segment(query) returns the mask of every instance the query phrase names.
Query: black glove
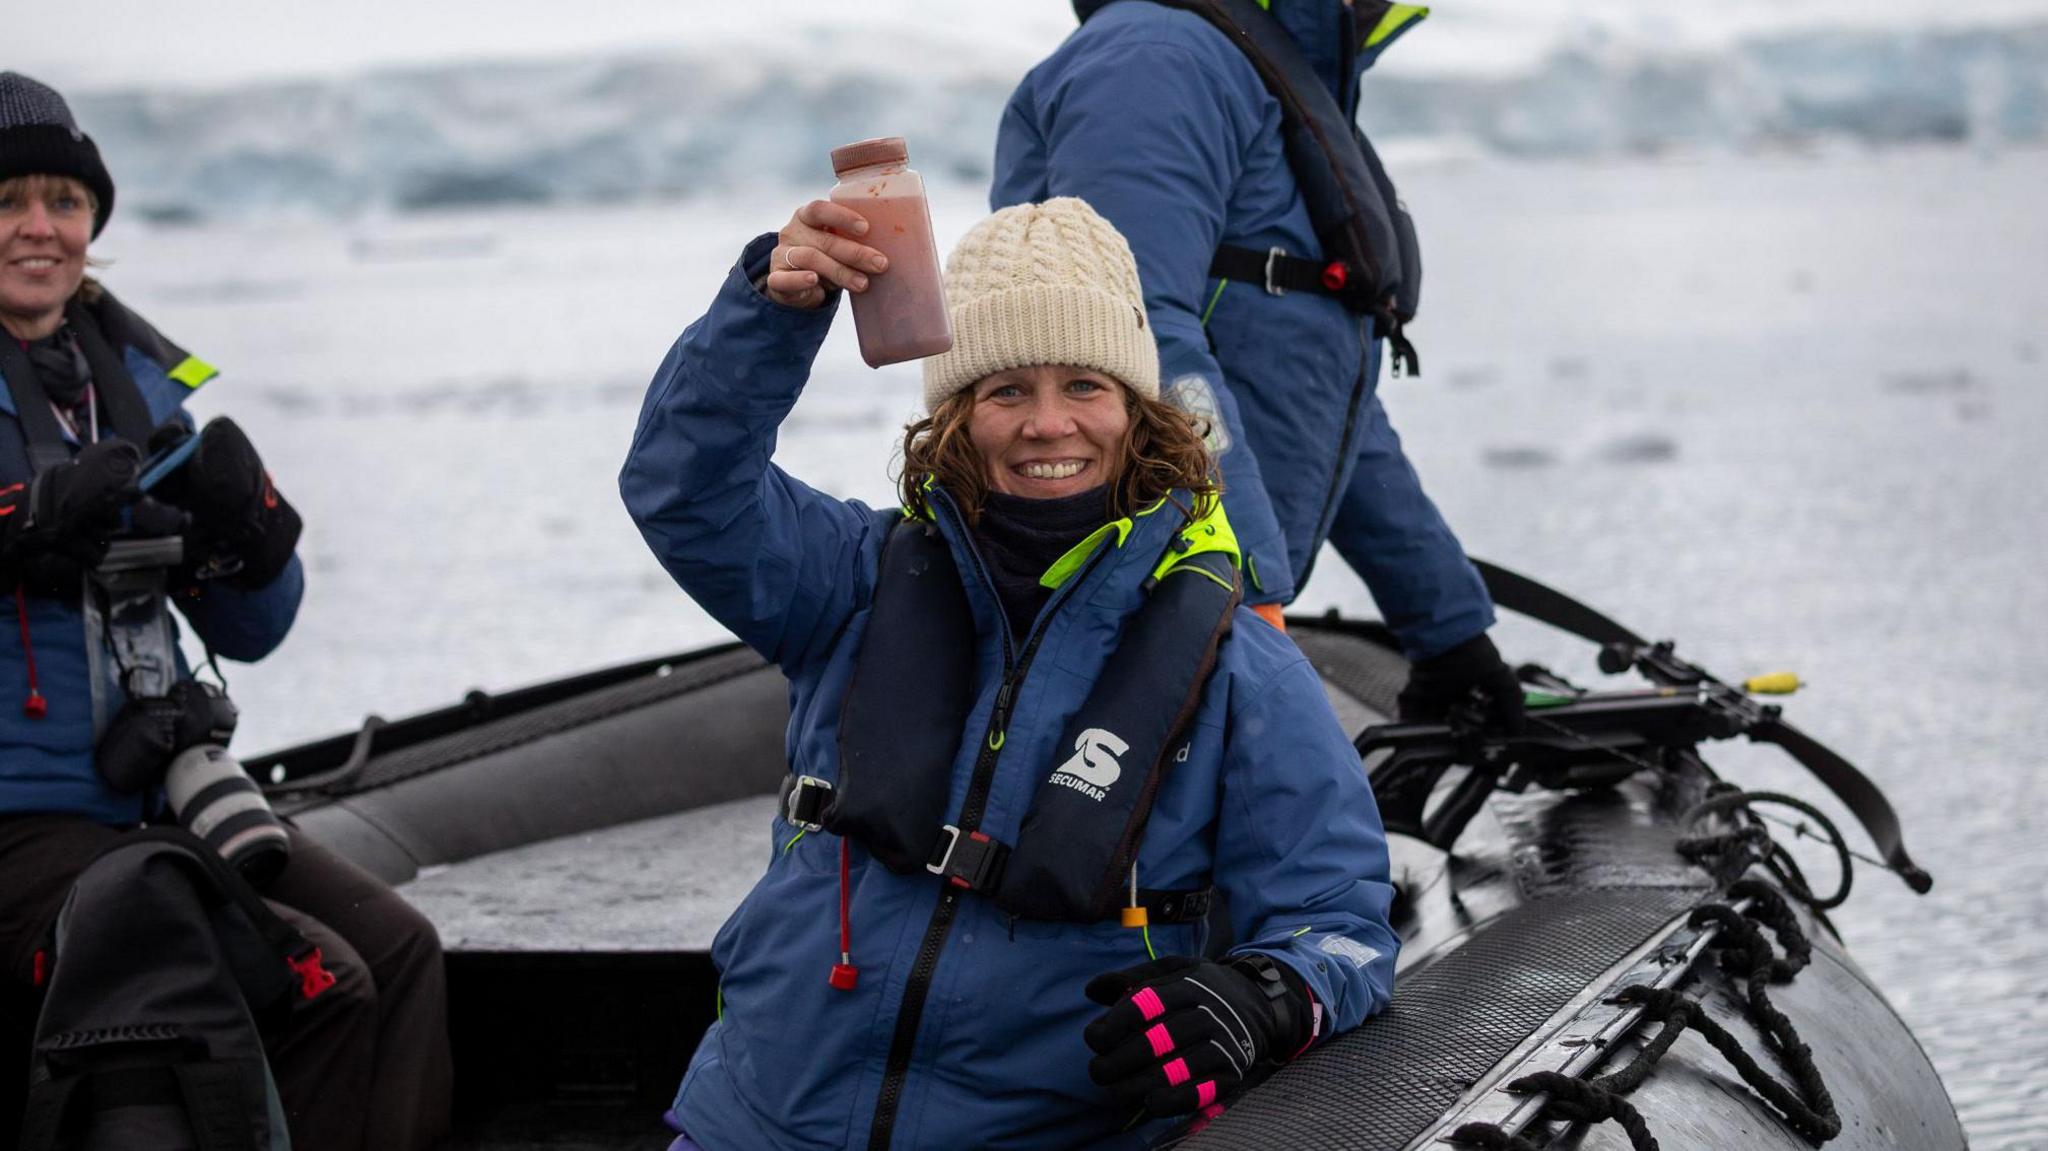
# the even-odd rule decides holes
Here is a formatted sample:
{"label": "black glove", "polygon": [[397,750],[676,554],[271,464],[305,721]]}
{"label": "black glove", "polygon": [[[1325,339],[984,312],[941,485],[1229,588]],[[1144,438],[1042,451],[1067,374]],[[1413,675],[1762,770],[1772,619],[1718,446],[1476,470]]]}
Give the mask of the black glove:
{"label": "black glove", "polygon": [[1408,682],[1398,697],[1399,716],[1404,721],[1436,721],[1446,719],[1455,708],[1475,705],[1490,726],[1514,734],[1524,727],[1523,693],[1519,679],[1484,632],[1438,655],[1413,663]]}
{"label": "black glove", "polygon": [[1264,956],[1248,956],[1223,964],[1191,957],[1174,956],[1094,978],[1086,987],[1087,998],[1110,1008],[1085,1029],[1083,1039],[1097,1055],[1089,1064],[1089,1076],[1127,1105],[1140,1105],[1153,1116],[1179,1115],[1204,1109],[1242,1086],[1257,1067],[1289,1060],[1309,1040],[1311,1000],[1292,972]]}
{"label": "black glove", "polygon": [[39,593],[77,595],[81,570],[103,559],[113,535],[123,528],[123,510],[140,497],[136,485],[142,457],[134,443],[108,439],[83,447],[74,458],[46,469],[27,485],[16,485],[0,495],[0,574],[10,582],[21,581]]}
{"label": "black glove", "polygon": [[[211,420],[199,434],[199,444],[188,463],[164,479],[153,492],[189,513],[188,557],[195,563],[195,579],[223,577],[243,588],[265,587],[283,571],[291,559],[302,528],[301,518],[277,491],[250,440],[230,418],[220,417]],[[151,437],[151,452],[162,452],[192,434],[179,424],[166,424]]]}

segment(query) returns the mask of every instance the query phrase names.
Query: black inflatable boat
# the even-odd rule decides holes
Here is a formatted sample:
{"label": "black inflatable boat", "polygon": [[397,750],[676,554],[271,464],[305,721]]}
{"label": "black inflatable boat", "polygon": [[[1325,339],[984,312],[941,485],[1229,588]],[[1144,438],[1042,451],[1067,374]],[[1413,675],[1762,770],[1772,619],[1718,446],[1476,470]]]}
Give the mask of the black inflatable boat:
{"label": "black inflatable boat", "polygon": [[[1590,694],[1531,668],[1531,727],[1512,737],[1459,726],[1390,724],[1405,666],[1380,626],[1331,618],[1289,620],[1370,770],[1391,832],[1404,949],[1391,1010],[1285,1068],[1184,1144],[1190,1149],[1534,1147],[1957,1148],[1966,1144],[1948,1095],[1914,1037],[1845,952],[1824,913],[1839,898],[1814,889],[1767,833],[1774,796],[1735,790],[1707,767],[1698,745],[1737,734],[1781,744],[1807,762],[1865,823],[1890,867],[1924,890],[1876,790],[1757,700],[1554,593],[1489,568],[1497,599],[1604,643],[1603,668],[1642,672],[1648,687]],[[439,926],[448,950],[462,1148],[663,1148],[657,1120],[715,1006],[710,937],[767,862],[767,827],[784,769],[785,686],[779,673],[739,646],[724,646],[464,702],[249,761],[299,827],[403,889]],[[1797,820],[1830,831],[1824,816],[1807,810]]]}

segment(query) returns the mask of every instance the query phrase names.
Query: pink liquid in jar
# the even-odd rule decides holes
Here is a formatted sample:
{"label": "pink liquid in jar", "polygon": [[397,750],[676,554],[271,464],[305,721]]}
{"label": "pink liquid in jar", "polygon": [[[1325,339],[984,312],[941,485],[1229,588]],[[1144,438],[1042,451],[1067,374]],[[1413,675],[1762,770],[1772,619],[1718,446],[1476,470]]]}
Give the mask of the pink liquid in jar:
{"label": "pink liquid in jar", "polygon": [[873,367],[937,355],[952,348],[953,335],[945,301],[940,265],[921,176],[907,167],[907,146],[903,138],[891,137],[850,144],[832,151],[832,162],[839,181],[829,199],[853,208],[869,223],[868,233],[855,238],[886,256],[887,270],[869,276],[868,290],[850,295],[863,360]]}

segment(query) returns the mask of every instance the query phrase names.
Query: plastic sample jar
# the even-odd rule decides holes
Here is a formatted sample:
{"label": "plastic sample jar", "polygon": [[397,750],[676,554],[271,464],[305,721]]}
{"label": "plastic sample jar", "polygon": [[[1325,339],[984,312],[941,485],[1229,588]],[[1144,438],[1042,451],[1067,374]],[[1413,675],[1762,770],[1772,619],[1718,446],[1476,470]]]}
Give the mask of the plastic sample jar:
{"label": "plastic sample jar", "polygon": [[832,150],[831,159],[838,182],[829,195],[832,201],[852,207],[868,221],[870,231],[857,239],[882,253],[889,262],[884,272],[870,276],[868,290],[850,295],[863,360],[873,367],[932,356],[951,349],[953,338],[923,182],[919,174],[907,166],[907,144],[899,136],[858,142]]}

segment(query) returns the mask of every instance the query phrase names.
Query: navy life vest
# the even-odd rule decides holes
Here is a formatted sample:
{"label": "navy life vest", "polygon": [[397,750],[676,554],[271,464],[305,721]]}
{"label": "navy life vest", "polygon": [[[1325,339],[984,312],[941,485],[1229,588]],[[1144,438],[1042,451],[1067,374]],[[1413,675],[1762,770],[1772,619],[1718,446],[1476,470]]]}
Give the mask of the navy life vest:
{"label": "navy life vest", "polygon": [[[1218,513],[1180,533],[1087,699],[1066,722],[1057,763],[1048,764],[1014,846],[997,842],[978,829],[1015,692],[1029,666],[1034,639],[999,692],[964,807],[952,822],[944,809],[954,763],[974,698],[975,626],[952,552],[934,524],[908,519],[894,527],[882,553],[871,615],[843,705],[839,736],[839,776],[833,784],[805,776],[792,781],[784,799],[791,822],[852,838],[893,873],[928,870],[955,887],[991,896],[1004,912],[1024,918],[1092,922],[1115,917],[1129,904],[1128,880],[1157,791],[1187,751],[1186,735],[1240,597],[1233,556],[1222,544],[1205,551],[1194,540],[1228,533]],[[1139,891],[1137,901],[1154,922],[1193,922],[1208,912],[1208,892]]]}
{"label": "navy life vest", "polygon": [[[1274,295],[1296,290],[1336,297],[1354,312],[1370,315],[1395,351],[1395,367],[1416,375],[1420,361],[1402,329],[1420,309],[1421,261],[1414,225],[1370,142],[1325,86],[1288,31],[1256,0],[1151,0],[1163,6],[1196,13],[1220,30],[1243,52],[1281,108],[1284,148],[1322,250],[1319,254],[1293,254],[1278,248],[1263,251],[1226,244],[1218,246],[1209,270],[1210,276],[1261,285]],[[1340,72],[1348,77],[1361,52],[1377,53],[1423,14],[1421,9],[1384,0],[1359,0],[1352,6],[1357,27],[1370,29],[1362,44],[1345,44]],[[1076,13],[1084,21],[1112,0],[1075,0]]]}

